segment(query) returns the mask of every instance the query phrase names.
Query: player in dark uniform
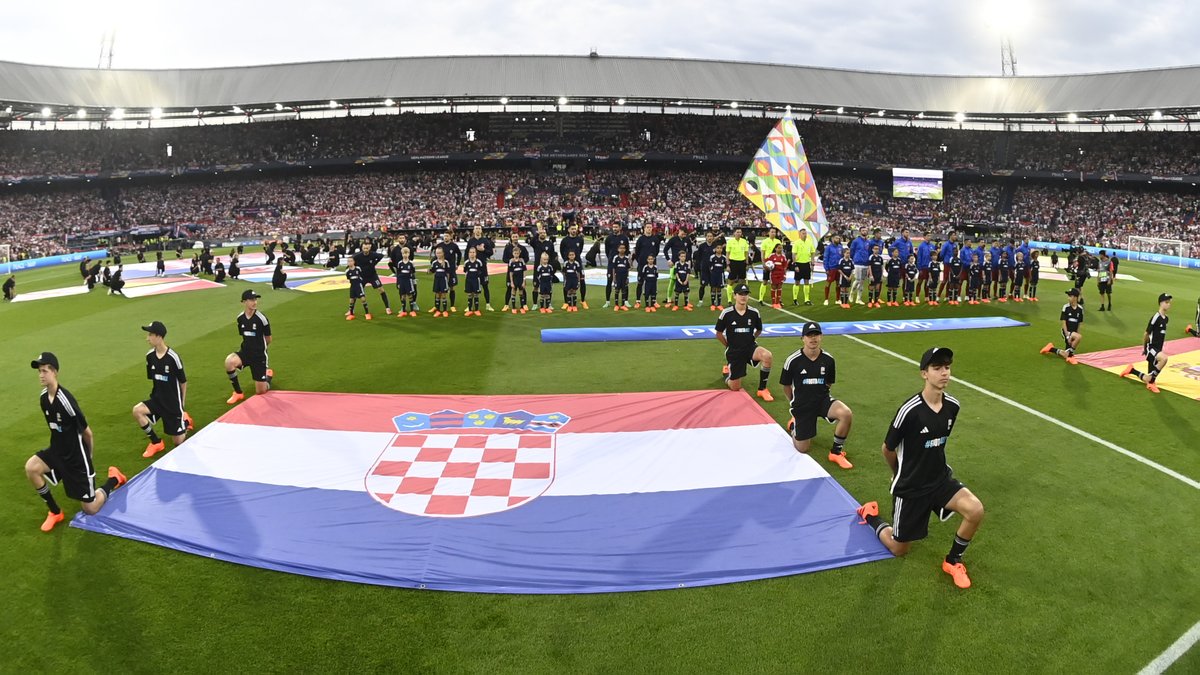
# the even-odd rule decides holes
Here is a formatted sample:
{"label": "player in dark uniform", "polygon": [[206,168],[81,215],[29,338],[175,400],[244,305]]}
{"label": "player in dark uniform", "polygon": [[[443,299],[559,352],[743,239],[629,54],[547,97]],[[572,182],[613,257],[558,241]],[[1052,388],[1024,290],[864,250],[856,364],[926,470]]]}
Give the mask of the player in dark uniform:
{"label": "player in dark uniform", "polygon": [[1039,252],[1036,250],[1031,251],[1028,269],[1028,286],[1027,299],[1032,302],[1038,302],[1037,289],[1040,278],[1040,267]]}
{"label": "player in dark uniform", "polygon": [[996,274],[997,297],[997,301],[1003,303],[1007,303],[1012,267],[1007,251],[1001,251],[999,260],[996,263],[995,276]]}
{"label": "player in dark uniform", "polygon": [[769,376],[772,363],[772,353],[755,342],[764,327],[758,310],[748,305],[750,289],[744,282],[734,287],[734,304],[720,312],[715,325],[716,337],[725,347],[726,366],[722,369],[728,386],[733,391],[742,389],[741,381],[747,372],[747,365],[760,368],[760,377],[756,395],[763,400],[769,402],[774,400],[768,389]]}
{"label": "player in dark uniform", "polygon": [[956,255],[950,260],[950,272],[949,277],[946,281],[947,305],[959,305],[960,301],[962,285],[963,262],[960,256]]}
{"label": "player in dark uniform", "polygon": [[1067,290],[1068,302],[1064,304],[1060,313],[1061,333],[1064,340],[1064,347],[1060,349],[1055,347],[1053,343],[1048,343],[1039,351],[1043,354],[1051,353],[1063,357],[1069,364],[1074,365],[1078,363],[1075,354],[1081,339],[1080,327],[1084,321],[1084,308],[1079,303],[1079,289],[1072,288]]}
{"label": "player in dark uniform", "polygon": [[642,299],[645,304],[645,312],[656,312],[659,306],[657,300],[658,281],[659,271],[656,262],[655,256],[647,255],[644,264],[639,271],[639,282],[643,295]]}
{"label": "player in dark uniform", "polygon": [[898,249],[892,248],[890,258],[885,262],[887,282],[887,291],[886,304],[890,307],[895,307],[899,306],[899,297],[901,281],[903,274],[904,262],[900,258]]}
{"label": "player in dark uniform", "polygon": [[449,265],[449,269],[447,278],[449,305],[450,312],[457,312],[456,299],[456,289],[458,281],[457,270],[462,259],[462,254],[457,244],[453,239],[451,232],[447,231],[443,233],[443,240],[435,244],[433,248],[435,252],[440,249]]}
{"label": "player in dark uniform", "polygon": [[231,257],[228,269],[228,276],[232,279],[239,279],[240,277],[239,257],[235,252]]}
{"label": "player in dark uniform", "polygon": [[395,264],[395,274],[397,289],[400,299],[400,309],[397,314],[402,317],[406,315],[414,317],[418,315],[419,309],[417,305],[415,292],[416,286],[416,270],[410,256],[411,252],[408,246],[402,246],[399,260]]}
{"label": "player in dark uniform", "polygon": [[693,306],[690,300],[690,285],[691,265],[688,259],[688,251],[684,249],[679,251],[678,259],[673,268],[674,284],[673,311],[677,311],[681,306],[687,311],[693,311]]}
{"label": "player in dark uniform", "polygon": [[162,252],[160,251],[156,253],[156,271],[155,276],[161,277],[165,276],[165,264]]}
{"label": "player in dark uniform", "polygon": [[[1113,278],[1113,271],[1111,262],[1106,250],[1101,250],[1097,270],[1097,287],[1100,300],[1100,305],[1098,311],[1111,311],[1111,293]],[[1105,301],[1107,297],[1107,310],[1105,307]]]}
{"label": "player in dark uniform", "polygon": [[926,299],[928,305],[933,306],[939,306],[938,295],[939,280],[946,266],[935,262],[931,262],[928,271],[929,278],[925,285]]}
{"label": "player in dark uniform", "polygon": [[880,307],[880,298],[882,290],[883,275],[884,269],[884,260],[880,246],[874,246],[868,259],[868,270],[869,280],[868,299],[867,308]]}
{"label": "player in dark uniform", "polygon": [[[918,265],[916,254],[910,254],[909,259],[903,270],[904,279],[903,286],[903,301],[904,306],[915,306],[917,302],[915,295],[916,288],[921,271]],[[929,277],[926,270],[926,279]]]}
{"label": "player in dark uniform", "polygon": [[58,381],[59,362],[53,353],[44,352],[31,362],[31,367],[38,371],[39,379],[44,388],[39,399],[41,409],[51,433],[49,446],[30,457],[25,464],[25,472],[28,479],[49,508],[49,513],[39,529],[47,533],[65,517],[51,493],[51,487],[61,482],[68,497],[80,501],[82,510],[89,516],[99,512],[114,489],[126,483],[126,478],[115,465],[108,467],[108,481],[97,490],[94,484],[95,472],[92,460],[93,434],[77,401]]}
{"label": "player in dark uniform", "polygon": [[695,276],[698,281],[698,304],[702,304],[705,297],[705,291],[708,286],[709,276],[708,264],[713,254],[716,240],[715,233],[710,230],[705,233],[705,240],[697,246],[694,261]]}
{"label": "player in dark uniform", "polygon": [[287,289],[286,282],[288,277],[287,273],[283,269],[285,262],[281,257],[280,259],[276,261],[276,265],[272,275],[272,290]]}
{"label": "player in dark uniform", "polygon": [[16,282],[15,281],[15,276],[11,275],[3,282],[3,297],[5,301],[10,301],[14,300],[16,296],[15,291]]}
{"label": "player in dark uniform", "polygon": [[[564,265],[564,293],[568,289],[565,267],[565,263],[573,251],[582,273],[582,264],[584,253],[584,238],[580,234],[579,225],[572,223],[568,229],[568,235],[561,240],[559,246],[560,257]],[[563,309],[577,312],[580,301],[584,309],[588,309],[586,298],[587,290],[584,278],[580,275],[579,282],[575,290],[577,296],[577,303],[573,306],[568,302],[564,302]]]}
{"label": "player in dark uniform", "polygon": [[710,310],[715,311],[724,311],[721,298],[721,294],[725,281],[725,274],[729,264],[729,260],[724,254],[724,245],[718,242],[713,246],[713,253],[709,257],[707,268],[707,278],[710,291]]}
{"label": "player in dark uniform", "polygon": [[365,320],[373,320],[365,296],[365,289],[361,270],[356,264],[354,258],[349,258],[345,275],[349,283],[349,306],[346,315],[346,320],[353,320],[355,317],[355,305],[358,299],[362,299]]}
{"label": "player in dark uniform", "polygon": [[[629,237],[623,233],[619,222],[613,222],[611,233],[606,236],[604,240],[604,250],[609,268],[611,271],[612,266],[611,261],[616,256],[621,245],[625,245],[625,251],[628,252],[630,243]],[[606,283],[606,300],[604,308],[608,307],[611,300],[614,280],[610,271]]]}
{"label": "player in dark uniform", "polygon": [[384,257],[382,253],[373,251],[372,243],[368,241],[363,243],[360,251],[352,256],[356,266],[360,270],[364,287],[369,286],[378,290],[385,307],[386,314],[392,314],[390,303],[376,268],[377,264],[382,261]]}
{"label": "player in dark uniform", "polygon": [[1156,378],[1166,366],[1168,359],[1163,350],[1167,332],[1168,319],[1167,314],[1170,308],[1172,296],[1163,292],[1158,298],[1159,307],[1157,311],[1148,322],[1143,339],[1143,352],[1147,361],[1147,369],[1144,373],[1134,368],[1132,364],[1126,367],[1120,374],[1122,378],[1132,375],[1146,384],[1146,388],[1155,394],[1161,391],[1156,384]]}
{"label": "player in dark uniform", "polygon": [[628,311],[631,305],[628,299],[629,273],[633,263],[627,252],[626,244],[620,243],[614,255],[609,258],[608,265],[608,273],[614,292],[615,297],[614,312],[623,311]]}
{"label": "player in dark uniform", "polygon": [[[567,248],[562,267],[566,312],[578,312],[580,302],[581,292],[586,288],[583,263],[575,248]],[[571,232],[577,231],[578,226],[572,224]],[[582,303],[586,309],[586,302]],[[567,237],[564,241],[571,238]]]}
{"label": "player in dark uniform", "polygon": [[543,251],[539,258],[539,263],[535,269],[534,278],[538,293],[539,312],[544,314],[553,313],[552,305],[553,301],[553,285],[555,278],[555,271],[550,259],[549,253]]}
{"label": "player in dark uniform", "polygon": [[262,297],[252,290],[247,289],[241,296],[243,311],[236,316],[236,325],[243,342],[239,350],[226,356],[225,363],[226,373],[231,382],[233,393],[225,403],[233,405],[245,398],[238,378],[240,369],[250,367],[256,394],[264,394],[269,391],[273,372],[269,366],[267,350],[272,341],[271,329],[266,316],[257,310],[258,300]]}
{"label": "player in dark uniform", "polygon": [[930,514],[936,514],[944,522],[957,512],[963,517],[942,567],[959,588],[970,588],[971,582],[961,559],[984,518],[984,507],[978,498],[954,477],[952,469],[946,462],[945,449],[960,408],[959,402],[944,391],[950,380],[953,352],[948,348],[935,347],[926,351],[919,362],[925,387],[899,407],[881,449],[892,473],[891,493],[894,497],[893,526],[880,519],[877,501],[868,502],[858,509],[859,514],[894,556],[904,556],[909,550],[911,542],[927,537]]}
{"label": "player in dark uniform", "polygon": [[434,317],[449,317],[448,295],[450,290],[450,278],[453,269],[452,264],[445,256],[445,249],[439,246],[435,246],[433,259],[430,264],[429,270],[433,276],[433,287],[434,301],[432,312]]}
{"label": "player in dark uniform", "polygon": [[967,304],[972,305],[976,305],[980,304],[978,299],[980,295],[983,283],[983,266],[978,254],[974,254],[971,259],[968,265],[968,279]]}
{"label": "player in dark uniform", "polygon": [[527,296],[525,286],[525,274],[527,265],[523,258],[523,247],[517,246],[512,249],[512,256],[508,263],[507,283],[512,304],[512,314],[520,313],[524,315],[527,311]]}
{"label": "player in dark uniform", "polygon": [[842,260],[838,263],[839,305],[843,308],[848,310],[851,306],[851,289],[854,278],[855,270],[856,266],[853,261],[849,248],[844,248],[842,252]]}
{"label": "player in dark uniform", "polygon": [[788,357],[781,372],[780,382],[789,401],[792,418],[789,424],[795,449],[806,454],[817,431],[817,421],[819,417],[836,425],[828,460],[845,469],[853,468],[843,449],[852,424],[853,414],[850,408],[830,395],[830,389],[836,380],[835,360],[821,348],[822,330],[818,323],[809,321],[802,327],[803,347]]}
{"label": "player in dark uniform", "polygon": [[465,288],[468,295],[467,308],[463,316],[481,316],[480,307],[480,293],[486,285],[485,280],[487,276],[487,267],[485,262],[479,259],[477,249],[473,248],[467,248],[467,257],[463,264],[463,270],[466,281]]}
{"label": "player in dark uniform", "polygon": [[1200,337],[1200,297],[1197,300],[1197,310],[1195,322],[1194,324],[1188,324],[1185,329],[1185,334],[1195,337]]}
{"label": "player in dark uniform", "polygon": [[1017,251],[1015,255],[1012,268],[1012,276],[1013,280],[1011,294],[1013,302],[1023,302],[1027,284],[1029,265],[1025,260],[1023,252]]}
{"label": "player in dark uniform", "polygon": [[488,261],[495,251],[495,244],[491,237],[485,235],[481,226],[475,225],[472,230],[472,235],[467,241],[467,248],[476,250],[476,258],[483,263],[485,272],[481,279],[483,298],[487,311],[495,311],[490,304],[490,293],[489,278],[486,272]]}
{"label": "player in dark uniform", "polygon": [[166,326],[159,321],[155,321],[141,328],[146,332],[146,341],[151,347],[146,356],[147,378],[152,381],[152,390],[149,398],[135,405],[132,410],[132,416],[150,441],[142,455],[145,459],[165,450],[165,442],[155,433],[154,426],[158,420],[162,420],[164,434],[172,437],[173,443],[176,447],[185,440],[187,430],[193,427],[192,419],[185,410],[187,380],[183,364],[178,354],[165,344]]}
{"label": "player in dark uniform", "polygon": [[[643,301],[646,297],[645,288],[645,279],[641,274],[646,265],[655,264],[661,245],[661,237],[654,233],[653,224],[646,223],[643,227],[643,232],[634,243],[633,254],[633,260],[639,264],[634,308],[640,308]],[[650,262],[646,263],[648,258]]]}

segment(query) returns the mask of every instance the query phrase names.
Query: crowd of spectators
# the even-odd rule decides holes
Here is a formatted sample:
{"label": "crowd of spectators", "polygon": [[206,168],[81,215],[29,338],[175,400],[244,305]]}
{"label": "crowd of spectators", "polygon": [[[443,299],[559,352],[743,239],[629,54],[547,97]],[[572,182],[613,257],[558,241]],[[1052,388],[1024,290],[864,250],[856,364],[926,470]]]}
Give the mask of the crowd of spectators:
{"label": "crowd of spectators", "polygon": [[[660,152],[750,157],[776,120],[770,118],[721,115],[621,113],[477,113],[427,114],[405,113],[142,129],[14,130],[0,132],[0,178],[146,169],[171,170],[278,161],[302,163],[314,160],[370,156],[513,151]],[[811,160],[831,162],[873,162],[921,167],[986,170],[1017,169],[1147,173],[1159,175],[1200,175],[1200,133],[1154,131],[1099,133],[1065,132],[1001,132],[804,120],[796,122]]]}

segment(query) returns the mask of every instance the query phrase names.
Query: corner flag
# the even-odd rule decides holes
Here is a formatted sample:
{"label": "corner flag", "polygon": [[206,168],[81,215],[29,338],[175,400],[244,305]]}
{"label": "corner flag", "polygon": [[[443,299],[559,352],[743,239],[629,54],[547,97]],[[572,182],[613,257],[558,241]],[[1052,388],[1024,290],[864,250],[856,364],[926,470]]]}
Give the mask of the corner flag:
{"label": "corner flag", "polygon": [[739,192],[765,213],[765,218],[791,240],[796,239],[799,228],[804,227],[818,240],[828,231],[827,219],[819,197],[806,154],[794,122],[789,114],[779,121],[758,149],[739,186]]}

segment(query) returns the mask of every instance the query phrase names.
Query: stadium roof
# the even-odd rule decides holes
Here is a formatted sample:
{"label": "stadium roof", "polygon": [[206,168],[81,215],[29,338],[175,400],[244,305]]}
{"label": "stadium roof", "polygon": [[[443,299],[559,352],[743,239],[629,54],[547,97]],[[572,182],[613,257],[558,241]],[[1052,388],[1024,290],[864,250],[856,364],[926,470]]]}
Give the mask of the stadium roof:
{"label": "stadium roof", "polygon": [[391,98],[401,102],[494,102],[505,96],[513,103],[567,99],[573,104],[607,104],[623,98],[631,105],[674,103],[725,105],[734,102],[751,109],[787,105],[807,111],[840,107],[853,111],[946,115],[957,113],[992,118],[1031,118],[1059,114],[1135,113],[1159,110],[1168,115],[1189,116],[1200,112],[1200,66],[1088,74],[1026,77],[992,77],[901,74],[741,62],[594,56],[466,56],[416,57],[179,70],[110,70],[55,67],[0,61],[0,104],[31,112],[47,105],[67,115],[77,108],[180,111],[266,107],[281,103],[291,106],[376,101]]}

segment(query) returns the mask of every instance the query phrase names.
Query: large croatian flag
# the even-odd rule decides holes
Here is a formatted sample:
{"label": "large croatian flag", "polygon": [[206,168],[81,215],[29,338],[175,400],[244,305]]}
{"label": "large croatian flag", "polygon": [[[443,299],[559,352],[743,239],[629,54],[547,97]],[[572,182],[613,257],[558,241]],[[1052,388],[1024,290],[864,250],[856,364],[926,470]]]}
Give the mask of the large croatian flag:
{"label": "large croatian flag", "polygon": [[890,557],[869,528],[857,524],[856,502],[813,459],[795,452],[786,433],[746,393],[725,391],[547,396],[414,396],[279,392],[249,398],[117,490],[98,516],[77,516],[72,525],[228,561],[317,577],[413,588],[509,593],[578,593],[680,588],[796,574]]}

